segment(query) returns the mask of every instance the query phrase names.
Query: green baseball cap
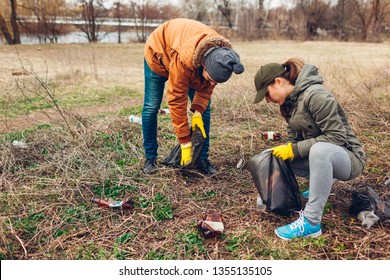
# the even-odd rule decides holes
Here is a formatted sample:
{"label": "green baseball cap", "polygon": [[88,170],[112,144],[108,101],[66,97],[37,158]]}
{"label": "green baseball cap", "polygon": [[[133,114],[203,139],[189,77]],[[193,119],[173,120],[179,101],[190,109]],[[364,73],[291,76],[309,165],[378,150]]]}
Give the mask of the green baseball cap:
{"label": "green baseball cap", "polygon": [[255,77],[254,81],[257,92],[254,102],[255,103],[257,103],[263,100],[267,92],[267,87],[274,82],[275,79],[286,71],[285,67],[281,64],[277,63],[271,63],[261,66],[261,67],[256,74]]}

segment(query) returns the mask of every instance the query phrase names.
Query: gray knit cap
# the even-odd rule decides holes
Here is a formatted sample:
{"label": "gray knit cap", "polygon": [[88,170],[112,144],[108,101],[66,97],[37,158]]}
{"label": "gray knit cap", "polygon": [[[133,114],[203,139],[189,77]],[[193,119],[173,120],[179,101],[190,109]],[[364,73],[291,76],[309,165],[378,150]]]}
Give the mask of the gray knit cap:
{"label": "gray knit cap", "polygon": [[210,76],[215,82],[220,83],[226,82],[231,76],[233,72],[237,74],[240,74],[244,72],[244,66],[240,62],[240,58],[238,54],[232,49],[224,47],[217,47],[219,48],[214,48],[206,52],[204,60],[206,70]]}

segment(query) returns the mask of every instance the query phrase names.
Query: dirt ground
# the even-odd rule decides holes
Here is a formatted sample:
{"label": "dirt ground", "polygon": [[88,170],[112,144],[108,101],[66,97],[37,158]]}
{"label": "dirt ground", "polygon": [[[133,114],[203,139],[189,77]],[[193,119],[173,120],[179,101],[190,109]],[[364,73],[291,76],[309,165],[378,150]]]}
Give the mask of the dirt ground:
{"label": "dirt ground", "polygon": [[[232,42],[245,66],[245,72],[218,86],[213,94],[210,159],[218,170],[218,174],[210,178],[194,170],[184,171],[161,166],[158,174],[147,176],[141,173],[144,160],[141,129],[139,125],[130,123],[127,118],[130,114],[140,114],[143,100],[143,44],[38,45],[13,47],[0,45],[0,122],[0,206],[0,259],[370,259],[390,259],[390,224],[382,220],[369,229],[362,226],[355,216],[348,214],[353,192],[365,186],[371,186],[383,200],[390,200],[390,190],[384,183],[390,170],[389,152],[390,146],[389,112],[390,100],[390,57],[388,43],[378,44],[269,41],[265,42]],[[325,79],[325,85],[337,98],[350,118],[350,123],[363,145],[368,157],[364,173],[354,180],[335,184],[326,206],[323,223],[323,234],[320,238],[283,242],[274,235],[274,229],[295,219],[261,212],[255,208],[257,193],[249,173],[245,168],[236,168],[241,158],[246,164],[251,157],[267,148],[284,143],[286,126],[274,104],[253,104],[254,93],[253,78],[260,65],[269,62],[283,62],[292,56],[298,56],[318,66]],[[222,236],[207,240],[200,236],[196,226],[203,213],[210,211],[222,212],[226,230]],[[159,162],[176,143],[169,115],[159,115]],[[119,199],[132,196],[136,207],[128,211],[115,211],[100,208],[90,202],[92,196]],[[276,131],[282,133],[282,140],[274,142],[265,141],[260,137],[263,131]],[[10,144],[14,140],[25,140],[28,149],[16,149]],[[301,189],[307,188],[307,181],[299,178]],[[48,95],[53,94],[54,98],[44,102]]]}

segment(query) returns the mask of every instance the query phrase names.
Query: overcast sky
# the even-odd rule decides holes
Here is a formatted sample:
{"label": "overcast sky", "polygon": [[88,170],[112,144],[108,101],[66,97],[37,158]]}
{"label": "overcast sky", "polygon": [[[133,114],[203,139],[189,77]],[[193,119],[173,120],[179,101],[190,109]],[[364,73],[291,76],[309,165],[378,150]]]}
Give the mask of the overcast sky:
{"label": "overcast sky", "polygon": [[[286,6],[287,4],[292,2],[289,0],[283,0],[285,1],[279,0],[265,0],[264,4],[265,8],[269,9],[270,8],[274,8],[282,5],[283,2]],[[114,2],[119,1],[117,0],[103,0],[103,4],[107,7],[108,7],[112,6]],[[157,2],[164,2],[172,4],[176,4],[182,2],[181,0],[160,0]],[[132,1],[137,1],[140,3],[144,0],[118,0],[122,3],[129,3]],[[78,0],[66,0],[67,2],[72,3],[77,3]],[[251,0],[254,2],[256,1]]]}
{"label": "overcast sky", "polygon": [[[124,4],[128,3],[132,2],[130,1],[142,3],[144,1],[142,0],[103,0],[103,5],[108,8],[109,6],[110,8],[113,4],[115,2],[119,1]],[[166,2],[168,5],[168,3],[175,4],[179,2],[181,0],[158,0],[158,2],[162,3]],[[77,0],[66,0],[67,2],[72,3],[76,3],[79,1]],[[157,2],[156,0],[154,1]]]}

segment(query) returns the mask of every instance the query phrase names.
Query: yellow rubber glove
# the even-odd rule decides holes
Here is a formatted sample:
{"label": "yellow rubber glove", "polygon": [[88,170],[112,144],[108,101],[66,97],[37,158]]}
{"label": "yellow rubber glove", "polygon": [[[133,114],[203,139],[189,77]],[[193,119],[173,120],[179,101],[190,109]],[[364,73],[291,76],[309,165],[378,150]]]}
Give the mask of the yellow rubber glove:
{"label": "yellow rubber glove", "polygon": [[206,138],[206,133],[204,128],[204,124],[203,122],[201,113],[199,111],[195,111],[192,117],[192,123],[191,121],[192,131],[195,131],[196,127],[197,126],[198,126],[204,138]]}
{"label": "yellow rubber glove", "polygon": [[284,160],[290,159],[290,160],[294,158],[293,148],[292,147],[292,143],[287,143],[289,144],[278,146],[272,149],[273,151],[273,153],[272,154],[281,159]]}
{"label": "yellow rubber glove", "polygon": [[181,146],[181,158],[180,165],[182,166],[187,164],[191,162],[191,153],[192,143],[190,142],[187,143],[179,145]]}

